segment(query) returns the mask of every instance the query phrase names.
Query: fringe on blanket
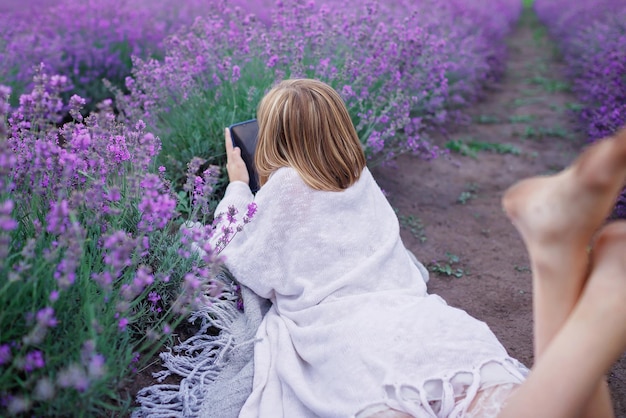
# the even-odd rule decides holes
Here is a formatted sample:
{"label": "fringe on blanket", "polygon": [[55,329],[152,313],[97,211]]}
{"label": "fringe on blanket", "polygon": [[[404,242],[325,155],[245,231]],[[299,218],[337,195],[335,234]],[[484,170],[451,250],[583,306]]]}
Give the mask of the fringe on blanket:
{"label": "fringe on blanket", "polygon": [[[214,279],[225,283],[220,298],[213,298],[211,303],[191,314],[188,321],[192,323],[200,322],[200,327],[194,336],[160,354],[165,370],[152,375],[161,383],[169,376],[176,375],[182,377],[180,384],[157,384],[141,389],[135,398],[140,406],[132,413],[132,418],[181,418],[186,417],[221,418],[237,418],[244,403],[252,391],[254,338],[263,317],[269,308],[270,302],[257,296],[248,288],[241,286],[241,296],[243,300],[243,311],[237,307],[239,298],[234,281],[228,272],[219,272]],[[409,252],[411,258],[419,268],[424,280],[428,283],[428,270]],[[209,329],[220,331],[208,333]]]}
{"label": "fringe on blanket", "polygon": [[[238,297],[234,283],[226,273],[220,273],[216,278],[226,284],[220,297],[190,315],[189,323],[201,322],[196,334],[160,355],[166,370],[152,374],[160,383],[169,376],[174,375],[182,377],[180,384],[157,384],[144,388],[138,392],[136,399],[140,406],[132,415],[133,418],[216,417],[225,418],[236,417],[252,389],[254,336],[268,305],[266,301],[261,299],[245,287],[241,289],[244,302],[244,312],[237,308]],[[220,331],[216,335],[212,335],[216,329]]]}

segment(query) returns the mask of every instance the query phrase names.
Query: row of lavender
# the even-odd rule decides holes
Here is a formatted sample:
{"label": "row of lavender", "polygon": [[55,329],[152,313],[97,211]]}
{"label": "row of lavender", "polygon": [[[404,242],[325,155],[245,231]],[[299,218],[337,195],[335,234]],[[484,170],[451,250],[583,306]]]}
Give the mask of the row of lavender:
{"label": "row of lavender", "polygon": [[73,92],[92,101],[99,101],[109,94],[101,83],[103,78],[122,85],[132,66],[131,55],[161,57],[164,39],[182,27],[192,23],[196,16],[211,11],[211,3],[203,0],[186,0],[182,2],[171,0],[105,0],[64,0],[56,3],[45,0],[24,0],[10,12],[0,14],[0,84],[10,85],[14,93],[12,102],[15,106],[20,93],[31,87],[35,68],[43,62],[52,73],[66,76],[73,86]]}
{"label": "row of lavender", "polygon": [[[593,141],[610,135],[626,124],[626,3],[621,0],[597,0],[585,2],[572,2],[565,0],[536,0],[534,7],[540,19],[546,24],[562,50],[574,91],[584,107],[580,113],[580,118],[589,137]],[[626,193],[620,198],[616,212],[618,217],[626,217]]]}
{"label": "row of lavender", "polygon": [[[33,92],[20,96],[20,106],[10,111],[7,103],[9,90],[0,86],[0,290],[0,415],[4,416],[29,412],[29,416],[123,416],[129,406],[130,398],[119,395],[129,378],[150,359],[151,353],[172,338],[172,331],[195,303],[210,303],[209,298],[219,292],[203,278],[211,277],[215,263],[211,253],[201,259],[191,254],[187,241],[167,231],[178,214],[177,201],[161,171],[155,167],[154,160],[160,149],[160,141],[139,122],[129,127],[117,122],[112,108],[105,102],[88,118],[79,114],[86,100],[74,95],[67,106],[60,97],[70,82],[64,76],[36,72]],[[67,107],[73,121],[58,125]],[[210,184],[196,191],[210,193]]]}
{"label": "row of lavender", "polygon": [[[176,195],[155,160],[162,145],[140,120],[130,125],[118,122],[111,99],[102,101],[108,93],[100,78],[107,77],[113,84],[122,85],[131,68],[131,56],[162,56],[165,37],[213,8],[208,1],[102,1],[66,0],[46,8],[35,0],[29,9],[0,15],[0,85],[0,90],[0,306],[0,415],[57,416],[125,416],[132,399],[123,389],[133,377],[173,335],[173,331],[195,303],[208,303],[220,290],[205,280],[216,266],[210,251],[202,260],[191,255],[187,241],[192,237],[180,237],[170,232],[185,200],[191,202],[186,209],[203,206],[203,196],[212,194],[213,180],[203,184],[192,179],[192,191],[184,198]],[[88,103],[95,112],[87,117],[83,107]]]}
{"label": "row of lavender", "polygon": [[[261,2],[241,1],[242,9],[217,8],[216,13],[197,20],[191,28],[167,40],[164,60],[135,60],[132,77],[125,85],[132,94],[117,98],[119,107],[131,122],[141,118],[161,137],[163,143],[162,162],[172,172],[182,172],[185,163],[195,156],[211,159],[220,154],[222,126],[253,117],[259,99],[275,80],[291,77],[308,77],[320,79],[330,84],[343,95],[371,163],[386,161],[401,152],[411,152],[428,157],[434,157],[438,151],[427,138],[429,133],[463,120],[463,109],[480,97],[483,87],[501,74],[505,55],[503,37],[520,12],[521,4],[517,0],[479,1],[469,3],[458,0],[437,1],[433,0],[380,2],[372,1],[359,6],[336,0],[328,0],[317,5],[312,1],[292,1],[279,1],[272,7]],[[259,18],[246,14],[259,10]]]}
{"label": "row of lavender", "polygon": [[[189,308],[219,295],[219,288],[204,281],[218,265],[211,250],[201,259],[190,252],[188,243],[202,237],[173,234],[185,219],[208,221],[221,174],[218,165],[223,163],[223,126],[254,116],[257,101],[278,78],[301,76],[321,78],[343,94],[371,162],[386,160],[399,152],[411,151],[431,157],[436,151],[424,135],[463,119],[462,109],[480,96],[482,88],[501,72],[504,59],[503,37],[522,8],[515,0],[477,1],[469,5],[460,0],[372,2],[362,5],[330,0],[319,5],[293,0],[269,4],[240,0],[234,8],[222,0],[191,0],[181,4],[170,0],[90,1],[66,0],[51,8],[0,17],[0,81],[22,95],[10,102],[10,89],[0,86],[0,307],[0,413],[39,415],[123,415],[131,403],[121,389],[168,339]],[[254,213],[253,206],[247,214],[231,213],[232,229],[224,231],[224,240]],[[115,100],[104,99],[104,86],[117,91]],[[88,104],[95,111],[87,117],[83,108]],[[211,235],[210,227],[193,234]],[[66,410],[68,405],[78,405],[74,412]]]}

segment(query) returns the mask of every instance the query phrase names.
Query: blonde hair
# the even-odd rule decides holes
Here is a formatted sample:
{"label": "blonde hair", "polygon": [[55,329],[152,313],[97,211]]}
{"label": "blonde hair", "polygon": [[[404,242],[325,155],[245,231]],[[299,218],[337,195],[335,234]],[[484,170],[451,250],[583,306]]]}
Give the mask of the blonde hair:
{"label": "blonde hair", "polygon": [[265,183],[272,172],[282,167],[293,167],[310,187],[318,190],[337,191],[346,189],[357,181],[366,164],[366,160],[359,139],[344,102],[333,88],[322,82],[310,79],[292,79],[280,82],[266,94],[258,106],[257,117],[259,124],[259,138],[255,155],[255,162],[261,186]]}

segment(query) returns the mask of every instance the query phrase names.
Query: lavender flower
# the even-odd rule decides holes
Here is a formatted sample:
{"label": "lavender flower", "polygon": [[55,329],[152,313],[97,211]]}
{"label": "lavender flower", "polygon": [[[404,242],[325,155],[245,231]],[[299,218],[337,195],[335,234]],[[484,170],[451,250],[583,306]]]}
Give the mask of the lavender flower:
{"label": "lavender flower", "polygon": [[161,296],[156,292],[153,291],[148,294],[148,300],[154,305],[156,305],[159,300],[161,300]]}
{"label": "lavender flower", "polygon": [[53,327],[57,326],[58,322],[54,315],[54,309],[51,307],[46,307],[37,312],[36,317],[37,323],[44,327]]}
{"label": "lavender flower", "polygon": [[4,344],[0,345],[0,366],[8,363],[12,358],[11,349],[9,345],[7,344]]}
{"label": "lavender flower", "polygon": [[54,309],[51,307],[45,307],[37,312],[35,318],[36,318],[36,322],[35,326],[28,335],[23,338],[24,345],[33,345],[40,344],[44,340],[49,328],[57,327],[58,322],[54,315]]}
{"label": "lavender flower", "polygon": [[253,218],[257,211],[257,205],[255,202],[251,202],[253,203],[248,204],[247,208],[247,212],[244,219],[247,219],[248,222]]}
{"label": "lavender flower", "polygon": [[50,210],[46,218],[47,227],[46,228],[47,232],[55,234],[63,234],[67,230],[69,223],[69,208],[67,200],[62,200],[59,202],[50,202]]}
{"label": "lavender flower", "polygon": [[27,353],[23,361],[23,368],[26,372],[30,372],[36,369],[42,369],[45,365],[44,357],[42,352],[38,350],[34,350]]}
{"label": "lavender flower", "polygon": [[18,224],[11,216],[14,206],[13,200],[7,200],[4,202],[0,203],[0,230],[7,231],[11,231],[17,228]]}
{"label": "lavender flower", "polygon": [[160,229],[164,228],[168,221],[174,217],[176,205],[176,199],[163,191],[163,183],[157,175],[147,174],[141,182],[141,186],[144,191],[144,196],[138,206],[138,208],[142,213],[142,218],[138,226],[142,230],[147,231],[151,231],[156,228]]}
{"label": "lavender flower", "polygon": [[104,376],[106,368],[105,365],[105,358],[101,354],[95,353],[90,359],[87,368],[89,378],[94,379],[99,379]]}
{"label": "lavender flower", "polygon": [[57,384],[62,388],[73,388],[80,392],[86,391],[89,386],[90,381],[84,368],[78,364],[72,364],[58,373],[57,380]]}
{"label": "lavender flower", "polygon": [[188,162],[187,166],[187,170],[186,177],[187,175],[187,180],[183,188],[185,191],[189,192],[193,191],[196,182],[196,178],[201,166],[206,162],[203,158],[195,157]]}
{"label": "lavender flower", "polygon": [[15,415],[25,412],[30,408],[31,403],[32,402],[25,398],[20,396],[10,398],[7,408],[10,414]]}
{"label": "lavender flower", "polygon": [[128,318],[123,317],[119,320],[118,324],[118,328],[120,331],[124,331],[129,323],[129,322]]}
{"label": "lavender flower", "polygon": [[132,265],[132,256],[137,245],[137,240],[133,238],[125,231],[118,230],[107,236],[103,243],[104,255],[103,260],[107,266],[109,266],[118,276],[123,268]]}
{"label": "lavender flower", "polygon": [[231,80],[234,84],[235,83],[238,81],[241,76],[240,68],[237,64],[232,67],[232,71]]}
{"label": "lavender flower", "polygon": [[34,393],[34,398],[40,401],[45,401],[53,398],[55,394],[55,387],[53,381],[45,377],[38,380],[35,386]]}
{"label": "lavender flower", "polygon": [[229,206],[226,214],[226,218],[229,224],[232,224],[237,222],[237,220],[235,216],[238,214],[238,210],[235,206],[231,205],[232,206]]}
{"label": "lavender flower", "polygon": [[83,121],[83,117],[80,112],[82,108],[86,105],[86,100],[78,95],[72,95],[69,103],[70,111],[69,109],[70,114],[76,121],[81,122]]}

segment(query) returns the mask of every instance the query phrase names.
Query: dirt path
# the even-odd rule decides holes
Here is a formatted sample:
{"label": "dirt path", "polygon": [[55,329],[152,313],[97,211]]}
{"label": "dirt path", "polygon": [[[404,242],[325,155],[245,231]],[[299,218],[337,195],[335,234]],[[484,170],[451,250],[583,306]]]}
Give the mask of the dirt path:
{"label": "dirt path", "polygon": [[[511,355],[528,365],[533,363],[532,340],[531,283],[528,259],[521,240],[501,209],[500,200],[505,189],[521,178],[560,170],[573,160],[585,143],[570,115],[576,101],[561,78],[562,67],[550,42],[532,14],[527,11],[509,40],[510,54],[506,76],[489,94],[487,99],[470,110],[475,122],[448,138],[456,143],[455,149],[463,149],[474,157],[451,151],[450,157],[428,162],[409,156],[398,157],[396,167],[384,167],[374,170],[375,176],[399,214],[404,242],[432,270],[429,290],[442,296],[450,305],[459,307],[489,324]],[[609,376],[617,417],[626,417],[626,355],[614,368]],[[487,147],[491,151],[477,151]]]}

